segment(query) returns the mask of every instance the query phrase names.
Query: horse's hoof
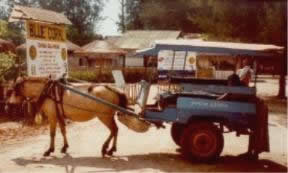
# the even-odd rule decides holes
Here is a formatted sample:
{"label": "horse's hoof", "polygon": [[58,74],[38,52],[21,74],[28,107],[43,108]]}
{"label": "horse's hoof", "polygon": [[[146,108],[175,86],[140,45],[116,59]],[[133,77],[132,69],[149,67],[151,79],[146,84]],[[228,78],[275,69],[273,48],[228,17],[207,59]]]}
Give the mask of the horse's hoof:
{"label": "horse's hoof", "polygon": [[50,151],[46,151],[43,155],[45,157],[51,156],[50,155]]}
{"label": "horse's hoof", "polygon": [[106,158],[106,154],[103,154],[102,152],[102,158]]}
{"label": "horse's hoof", "polygon": [[61,150],[61,153],[66,153],[68,148],[68,146],[64,146]]}
{"label": "horse's hoof", "polygon": [[47,151],[42,155],[46,157],[51,155],[49,154],[52,152],[54,152],[54,148],[51,148],[47,150]]}
{"label": "horse's hoof", "polygon": [[67,150],[67,148],[63,148],[60,150],[62,151],[60,152],[65,154]]}
{"label": "horse's hoof", "polygon": [[113,154],[116,150],[117,149],[113,147],[113,148],[110,149],[107,153],[107,155],[112,156]]}
{"label": "horse's hoof", "polygon": [[111,150],[107,152],[108,157],[109,156],[113,156],[114,151],[111,151]]}

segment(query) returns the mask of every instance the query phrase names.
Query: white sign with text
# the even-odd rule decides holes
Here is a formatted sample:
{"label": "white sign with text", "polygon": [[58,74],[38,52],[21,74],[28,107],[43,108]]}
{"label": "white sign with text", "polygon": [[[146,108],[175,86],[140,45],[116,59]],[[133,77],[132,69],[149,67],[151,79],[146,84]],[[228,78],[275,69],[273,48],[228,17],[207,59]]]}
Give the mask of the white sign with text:
{"label": "white sign with text", "polygon": [[63,74],[68,73],[67,50],[67,46],[65,42],[58,42],[41,40],[37,40],[27,39],[26,43],[27,49],[27,58],[28,76],[43,77],[51,76],[53,79],[57,79],[63,76]]}

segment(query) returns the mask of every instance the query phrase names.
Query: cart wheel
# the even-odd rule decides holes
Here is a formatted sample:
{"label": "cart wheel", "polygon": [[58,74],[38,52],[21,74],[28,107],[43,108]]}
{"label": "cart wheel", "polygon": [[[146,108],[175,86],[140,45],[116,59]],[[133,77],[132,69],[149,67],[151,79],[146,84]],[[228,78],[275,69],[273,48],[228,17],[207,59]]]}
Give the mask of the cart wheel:
{"label": "cart wheel", "polygon": [[208,122],[201,122],[197,121],[199,122],[194,122],[187,127],[182,134],[180,142],[183,149],[183,153],[187,158],[203,162],[208,162],[217,159],[221,153],[223,149],[224,145],[224,140],[223,135],[219,129],[212,123]]}
{"label": "cart wheel", "polygon": [[171,136],[173,140],[175,143],[176,144],[179,146],[180,146],[180,139],[183,131],[185,127],[184,124],[177,123],[173,123],[171,129]]}

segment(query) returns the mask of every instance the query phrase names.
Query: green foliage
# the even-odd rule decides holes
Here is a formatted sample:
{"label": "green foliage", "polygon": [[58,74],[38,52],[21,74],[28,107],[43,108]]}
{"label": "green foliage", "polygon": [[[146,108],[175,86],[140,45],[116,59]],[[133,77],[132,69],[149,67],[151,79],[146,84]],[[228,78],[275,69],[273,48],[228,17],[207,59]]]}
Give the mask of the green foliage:
{"label": "green foliage", "polygon": [[95,72],[91,71],[70,71],[69,74],[70,77],[74,79],[85,80],[83,81],[94,82],[98,82],[97,77],[98,79],[98,75]]}
{"label": "green foliage", "polygon": [[242,42],[271,43],[281,45],[286,45],[287,31],[287,14],[287,1],[281,0],[274,1],[262,0],[253,1],[249,0],[173,0],[126,0],[126,21],[128,29],[161,29],[180,30],[185,32],[198,33],[204,33],[206,38],[210,40],[217,40]]}
{"label": "green foliage", "polygon": [[[88,71],[90,70],[84,71],[71,71],[69,72],[69,76],[74,79],[82,80],[90,82],[97,82],[114,83],[114,79],[112,75],[112,70],[114,69],[107,69],[103,68],[98,71]],[[157,77],[157,71],[154,69],[136,68],[130,67],[132,68],[128,68],[122,69],[125,81],[128,83],[134,83],[138,82],[143,79],[147,81],[154,82],[156,81]]]}
{"label": "green foliage", "polygon": [[2,38],[6,40],[10,40],[17,45],[24,43],[25,37],[24,39],[24,34],[21,33],[22,28],[21,24],[17,24],[9,23],[8,22],[4,20],[0,20],[0,38]]}
{"label": "green foliage", "polygon": [[10,53],[6,54],[4,53],[0,53],[0,81],[5,80],[12,79],[16,78],[17,72],[17,71],[14,65],[15,65],[15,55],[14,55]]}
{"label": "green foliage", "polygon": [[67,28],[67,36],[68,40],[72,40],[72,42],[81,46],[89,43],[97,39],[97,40],[101,40],[104,38],[100,35],[98,35],[91,31],[87,32],[84,34],[80,32],[76,31],[78,30],[72,26],[71,26]]}
{"label": "green foliage", "polygon": [[98,37],[94,34],[95,26],[97,26],[97,23],[102,20],[100,13],[103,8],[103,0],[61,0],[62,1],[56,0],[37,0],[40,7],[51,10],[59,12],[64,13],[67,17],[73,24],[68,30],[67,34],[69,39],[73,42],[77,44],[82,45],[86,44]]}
{"label": "green foliage", "polygon": [[6,21],[2,20],[0,20],[0,36],[6,35],[8,31],[8,26]]}
{"label": "green foliage", "polygon": [[260,23],[260,27],[262,28],[259,34],[262,41],[266,43],[271,43],[279,45],[286,46],[287,42],[287,8],[287,4],[283,1],[277,1],[273,3],[267,3],[267,1],[264,5],[265,14],[262,16],[258,18],[261,18]]}

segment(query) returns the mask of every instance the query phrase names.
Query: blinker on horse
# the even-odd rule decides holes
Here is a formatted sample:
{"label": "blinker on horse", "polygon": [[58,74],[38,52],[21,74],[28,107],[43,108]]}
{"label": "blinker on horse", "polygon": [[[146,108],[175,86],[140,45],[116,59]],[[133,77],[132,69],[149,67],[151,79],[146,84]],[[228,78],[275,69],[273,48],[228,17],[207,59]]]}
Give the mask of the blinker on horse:
{"label": "blinker on horse", "polygon": [[[33,78],[22,78],[17,81],[14,87],[14,92],[8,100],[8,102],[13,103],[17,100],[18,102],[22,99],[27,98],[31,100],[37,101],[37,105],[38,113],[44,114],[48,119],[50,130],[50,145],[49,150],[45,151],[44,156],[49,156],[51,152],[54,152],[55,144],[56,127],[58,123],[64,140],[64,145],[60,151],[65,154],[69,146],[67,141],[65,119],[69,119],[73,121],[84,122],[92,119],[96,117],[110,130],[110,134],[102,146],[102,156],[111,155],[117,150],[117,142],[118,128],[114,118],[116,111],[110,107],[94,101],[90,99],[64,89],[56,81],[52,81],[47,78]],[[94,96],[116,105],[126,108],[128,103],[126,95],[114,88],[107,86],[89,86],[84,87],[76,86],[75,87]],[[112,147],[108,149],[109,145],[113,140]],[[12,97],[16,97],[19,99],[13,99]]]}

